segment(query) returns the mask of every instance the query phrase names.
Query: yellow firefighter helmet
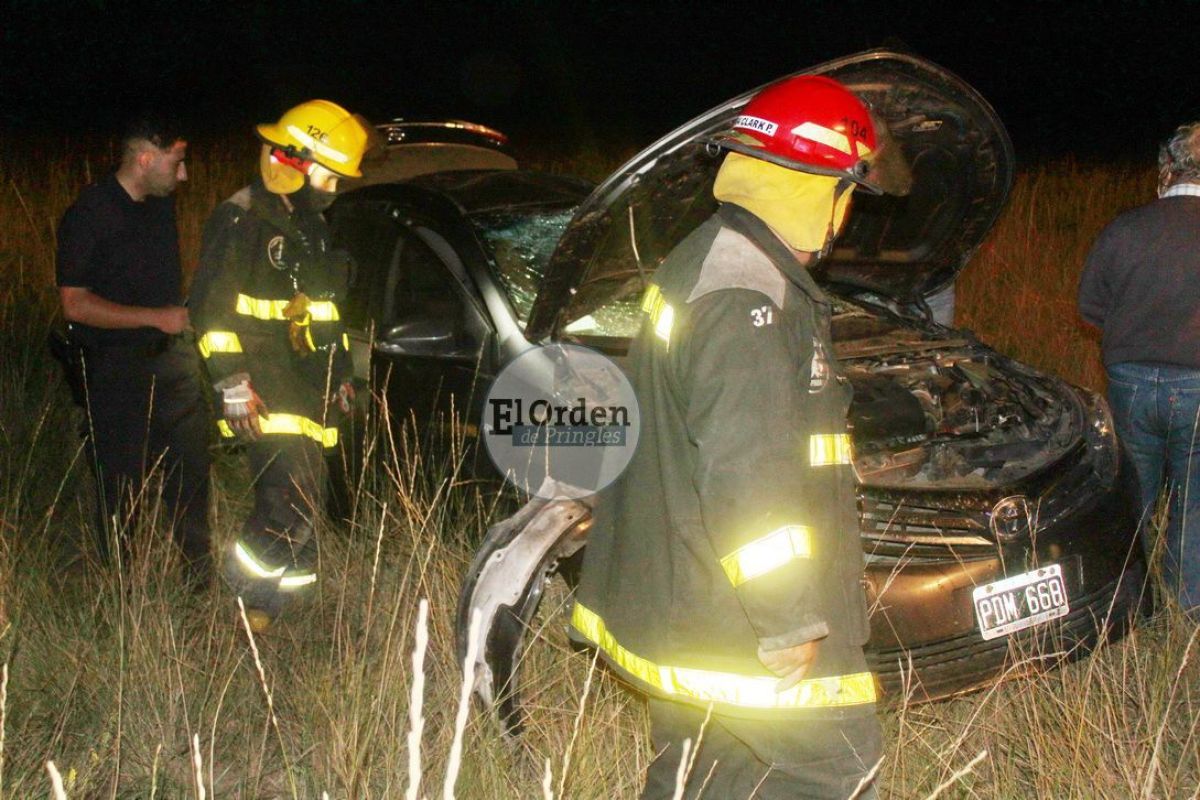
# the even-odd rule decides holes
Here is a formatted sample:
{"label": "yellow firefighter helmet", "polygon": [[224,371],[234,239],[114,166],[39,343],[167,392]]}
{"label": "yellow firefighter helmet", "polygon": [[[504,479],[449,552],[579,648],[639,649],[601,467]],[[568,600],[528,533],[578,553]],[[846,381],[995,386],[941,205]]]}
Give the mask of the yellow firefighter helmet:
{"label": "yellow firefighter helmet", "polygon": [[296,160],[314,162],[343,177],[354,178],[361,177],[360,164],[368,145],[369,133],[364,120],[331,101],[317,99],[304,102],[286,111],[277,122],[260,124],[256,128],[259,137],[267,144],[282,151],[285,156]]}

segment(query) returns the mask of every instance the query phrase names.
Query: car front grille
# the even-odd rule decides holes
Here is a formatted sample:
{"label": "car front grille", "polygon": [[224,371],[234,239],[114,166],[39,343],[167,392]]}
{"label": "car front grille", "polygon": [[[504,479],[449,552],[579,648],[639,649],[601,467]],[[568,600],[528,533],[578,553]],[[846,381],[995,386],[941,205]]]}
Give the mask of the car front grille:
{"label": "car front grille", "polygon": [[906,501],[893,501],[865,494],[860,500],[860,528],[868,563],[914,563],[951,559],[957,561],[976,560],[995,557],[996,545],[988,536],[988,528],[985,514],[981,511],[955,510],[939,507],[913,505]]}
{"label": "car front grille", "polygon": [[[864,488],[859,497],[860,530],[868,563],[898,564],[951,559],[960,562],[995,557],[998,547],[990,531],[990,508],[1002,495],[994,492],[990,497],[982,493],[910,493]],[[1096,492],[1104,490],[1084,447],[1080,446],[1067,453],[1050,468],[1009,489],[1013,493],[1028,496],[1036,527],[1040,530],[1049,528],[1090,502]]]}

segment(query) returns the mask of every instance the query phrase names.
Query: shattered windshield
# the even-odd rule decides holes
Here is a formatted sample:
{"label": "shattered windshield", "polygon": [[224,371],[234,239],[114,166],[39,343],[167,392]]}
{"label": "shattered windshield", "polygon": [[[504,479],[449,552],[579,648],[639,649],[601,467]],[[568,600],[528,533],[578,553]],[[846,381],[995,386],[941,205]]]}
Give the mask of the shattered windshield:
{"label": "shattered windshield", "polygon": [[631,338],[637,334],[642,318],[639,295],[628,295],[616,299],[572,321],[563,328],[563,332],[579,337],[624,337]]}
{"label": "shattered windshield", "polygon": [[574,213],[574,208],[516,210],[473,215],[472,220],[485,242],[492,256],[494,272],[516,314],[519,325],[524,329],[551,255]]}

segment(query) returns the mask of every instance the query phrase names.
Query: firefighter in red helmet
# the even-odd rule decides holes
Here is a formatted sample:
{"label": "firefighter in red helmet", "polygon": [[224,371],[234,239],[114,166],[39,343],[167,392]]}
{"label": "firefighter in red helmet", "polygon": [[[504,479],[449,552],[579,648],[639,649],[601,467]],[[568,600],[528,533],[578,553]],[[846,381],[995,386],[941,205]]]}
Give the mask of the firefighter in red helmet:
{"label": "firefighter in red helmet", "polygon": [[684,797],[736,798],[820,798],[875,797],[866,777],[881,755],[881,736],[875,712],[876,685],[863,654],[868,625],[847,414],[852,390],[836,368],[830,336],[830,301],[809,273],[843,227],[853,191],[882,192],[871,167],[881,145],[869,110],[852,92],[828,77],[800,76],[769,86],[754,97],[715,144],[727,151],[713,188],[720,209],[674,248],[658,269],[642,300],[643,320],[628,366],[642,412],[642,434],[632,464],[599,500],[570,627],[573,638],[598,648],[611,667],[648,694],[655,753],[642,798],[673,798],[685,738],[701,742]]}

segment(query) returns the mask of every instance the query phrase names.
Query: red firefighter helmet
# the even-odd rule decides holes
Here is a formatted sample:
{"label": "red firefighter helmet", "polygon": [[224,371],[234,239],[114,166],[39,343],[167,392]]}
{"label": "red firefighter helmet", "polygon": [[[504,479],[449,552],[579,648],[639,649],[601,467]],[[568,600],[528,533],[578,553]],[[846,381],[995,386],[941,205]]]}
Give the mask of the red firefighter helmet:
{"label": "red firefighter helmet", "polygon": [[877,149],[876,132],[867,108],[859,98],[837,81],[826,77],[803,75],[782,80],[763,89],[748,102],[734,121],[732,128],[712,141],[720,147],[795,170],[843,178],[876,193],[881,193],[879,186],[868,178],[870,167],[868,159]]}

